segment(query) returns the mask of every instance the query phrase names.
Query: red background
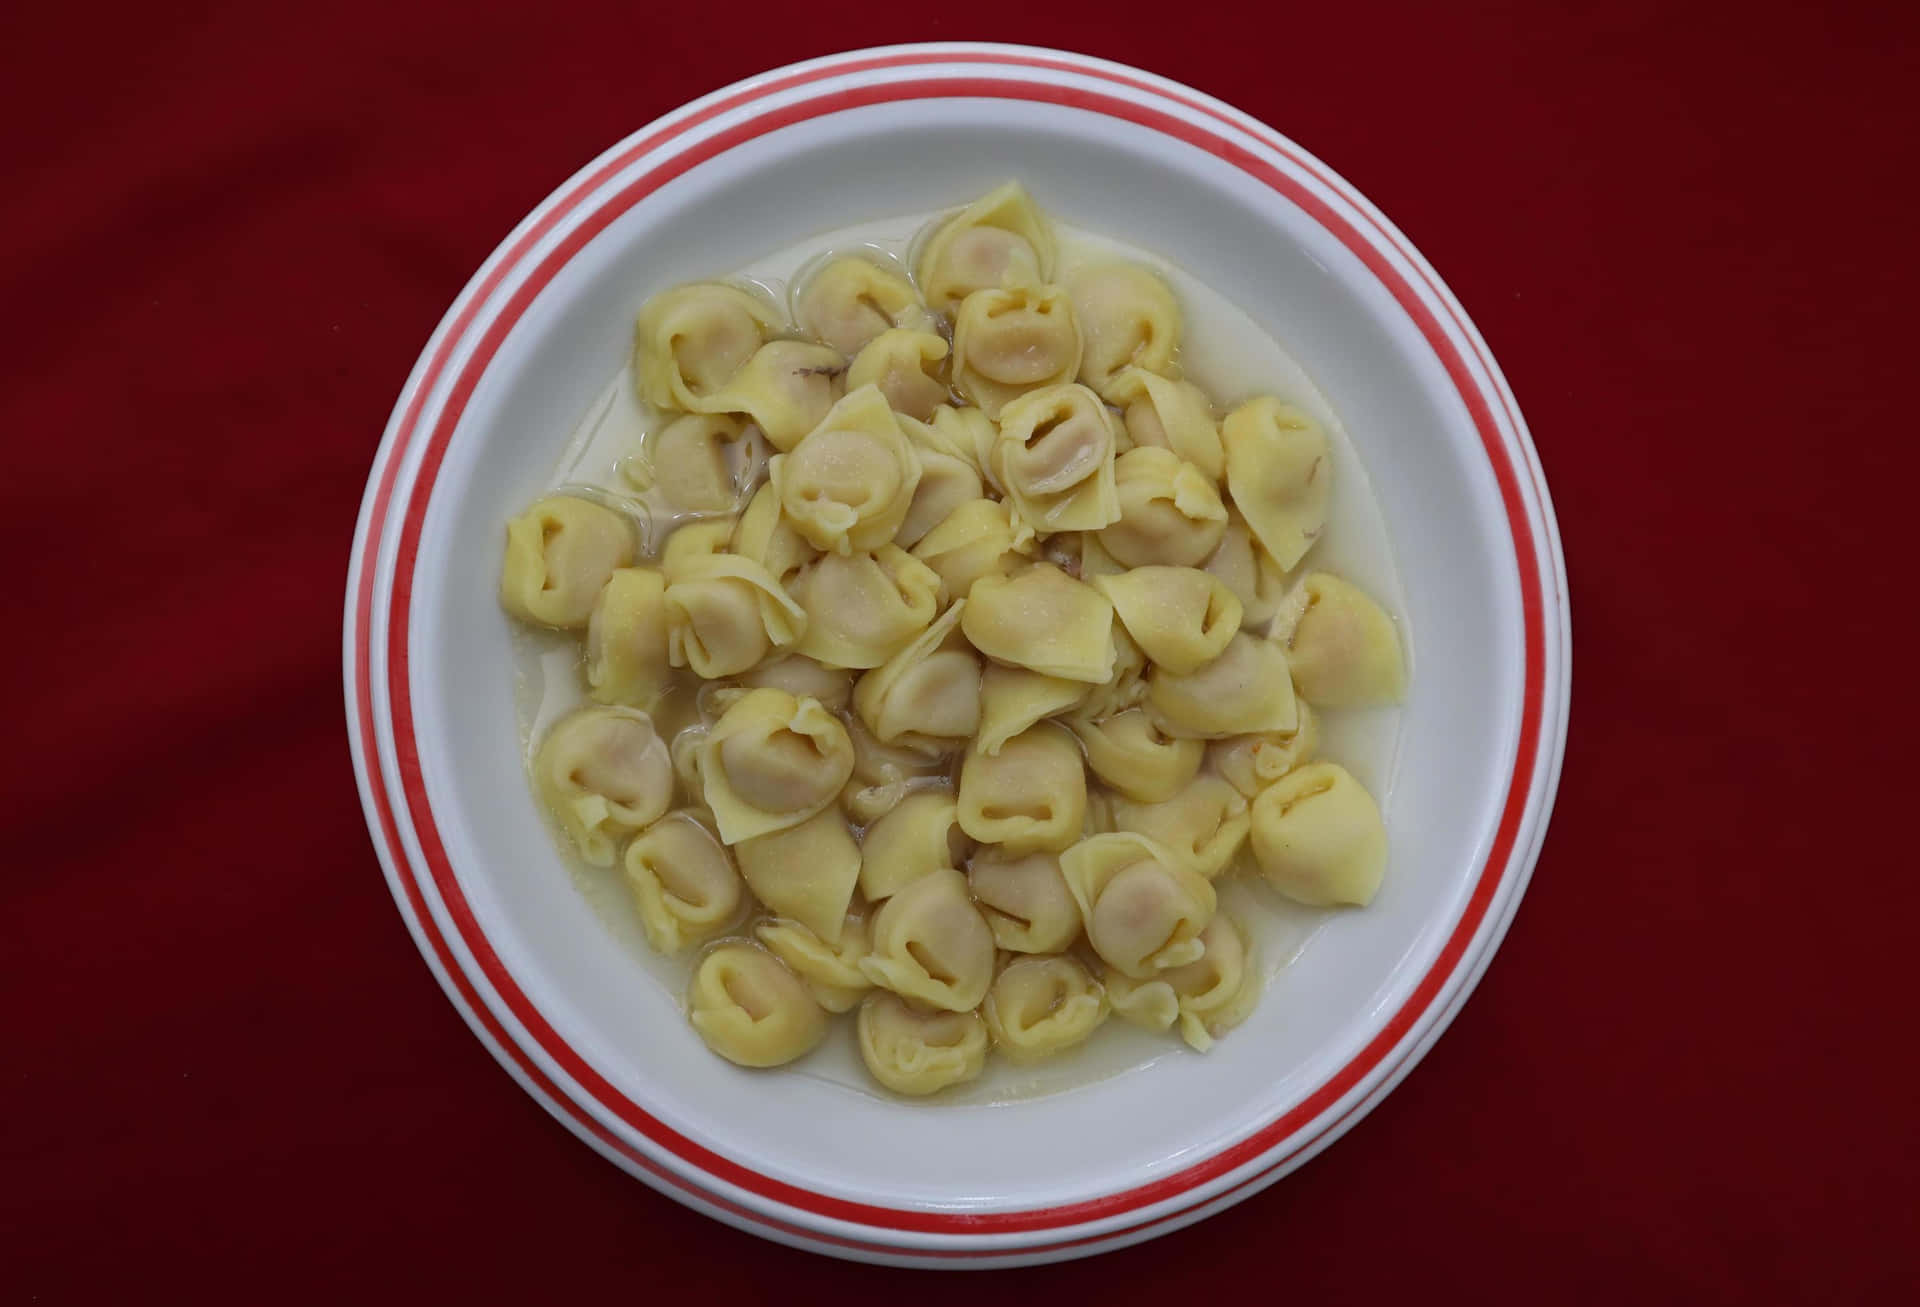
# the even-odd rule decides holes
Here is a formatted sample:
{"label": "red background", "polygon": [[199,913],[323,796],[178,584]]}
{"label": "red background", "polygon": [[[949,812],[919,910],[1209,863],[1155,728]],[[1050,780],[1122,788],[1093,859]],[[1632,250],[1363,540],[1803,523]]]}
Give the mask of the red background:
{"label": "red background", "polygon": [[[0,1299],[141,1301],[188,1289],[204,1300],[790,1293],[1085,1297],[1371,1299],[1471,1286],[1492,1299],[1883,1298],[1910,1281],[1916,1236],[1915,909],[1910,732],[1912,346],[1915,36],[1912,6],[1616,3],[1259,6],[1259,18],[978,0],[924,20],[892,6],[661,6],[387,6],[341,1],[301,16],[270,6],[12,6],[1,21],[0,382],[10,705],[0,827]],[[447,303],[519,217],[588,157],[681,101],[774,64],[869,43],[983,37],[1076,47],[1188,81],[1268,120],[1347,175],[1416,240],[1479,323],[1521,399],[1554,489],[1569,561],[1576,634],[1574,718],[1554,827],[1513,933],[1449,1036],[1362,1126],[1294,1177],[1190,1231],[1087,1263],[978,1279],[853,1267],[749,1239],[659,1198],[570,1138],[501,1073],[437,991],[389,901],[358,812],[339,697],[339,608],[360,487],[394,395]]]}

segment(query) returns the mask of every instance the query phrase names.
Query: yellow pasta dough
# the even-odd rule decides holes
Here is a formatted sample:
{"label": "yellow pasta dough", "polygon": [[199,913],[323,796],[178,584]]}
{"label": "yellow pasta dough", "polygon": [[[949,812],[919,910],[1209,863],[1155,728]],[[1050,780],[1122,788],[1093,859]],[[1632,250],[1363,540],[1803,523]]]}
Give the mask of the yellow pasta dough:
{"label": "yellow pasta dough", "polygon": [[1052,565],[1041,562],[1011,576],[983,576],[969,589],[967,608],[960,622],[965,635],[979,651],[998,661],[1060,678],[1099,684],[1109,681],[1114,669],[1113,606],[1102,594]]}
{"label": "yellow pasta dough", "polygon": [[1119,564],[1128,568],[1156,565],[1197,567],[1209,557],[1222,540],[1229,514],[1210,481],[1196,468],[1166,449],[1145,446],[1134,448],[1118,458],[1114,467],[1116,513],[1113,520],[1099,532],[1099,546]]}
{"label": "yellow pasta dough", "polygon": [[961,829],[978,842],[998,844],[1009,853],[1064,849],[1080,835],[1086,808],[1086,782],[1079,749],[1070,733],[1054,724],[1043,722],[1006,741],[997,755],[987,756],[976,744],[963,759],[957,796]]}
{"label": "yellow pasta dough", "polygon": [[1045,219],[1019,182],[1009,182],[988,193],[942,224],[925,243],[916,263],[916,277],[929,305],[938,312],[950,312],[972,293],[993,288],[1038,286],[1050,279],[1055,258],[1054,242]]}
{"label": "yellow pasta dough", "polygon": [[1211,881],[1230,866],[1249,835],[1248,799],[1221,777],[1204,774],[1196,776],[1171,797],[1158,802],[1142,803],[1121,799],[1111,804],[1115,829],[1144,835],[1183,860],[1188,866]]}
{"label": "yellow pasta dough", "polygon": [[1387,856],[1387,835],[1377,806],[1371,795],[1343,767],[1323,761],[1298,767],[1262,791],[1252,803],[1250,840],[1262,876],[1282,893],[1300,902],[1317,906],[1369,904],[1380,886]]}
{"label": "yellow pasta dough", "polygon": [[1318,735],[1315,716],[1306,701],[1296,701],[1297,725],[1293,731],[1242,734],[1215,741],[1207,745],[1207,761],[1213,771],[1249,799],[1296,767],[1311,759],[1317,747]]}
{"label": "yellow pasta dough", "polygon": [[857,1041],[864,1064],[877,1081],[894,1092],[919,1097],[977,1078],[984,1069],[989,1049],[989,1034],[978,1013],[918,1009],[894,994],[882,991],[873,993],[862,1003],[856,1022]]}
{"label": "yellow pasta dough", "polygon": [[650,946],[664,953],[674,953],[726,930],[741,914],[746,896],[731,855],[704,824],[690,812],[667,813],[630,842],[623,856],[625,877]]}
{"label": "yellow pasta dough", "polygon": [[1133,446],[1166,448],[1196,468],[1218,488],[1225,475],[1225,453],[1210,399],[1196,385],[1138,367],[1128,367],[1117,372],[1102,394],[1122,410],[1125,433]]}
{"label": "yellow pasta dough", "polygon": [[882,333],[893,328],[921,329],[931,325],[931,317],[910,281],[892,268],[860,255],[845,255],[828,260],[805,280],[796,299],[796,318],[800,327],[849,358]]}
{"label": "yellow pasta dough", "polygon": [[1229,414],[1221,427],[1227,462],[1227,483],[1235,503],[1254,535],[1283,570],[1293,569],[1323,531],[1331,495],[1332,473],[1329,445],[1323,427],[1303,410],[1268,396],[1248,401]]}
{"label": "yellow pasta dough", "polygon": [[868,385],[875,386],[895,413],[924,422],[949,398],[946,361],[951,350],[945,338],[932,330],[897,328],[883,332],[863,347],[850,364],[845,383],[849,392]]}
{"label": "yellow pasta dough", "polygon": [[1252,535],[1238,515],[1230,510],[1229,520],[1219,544],[1204,564],[1204,570],[1220,579],[1240,600],[1242,607],[1242,625],[1247,628],[1264,627],[1273,619],[1283,599],[1287,581],[1286,574]]}
{"label": "yellow pasta dough", "polygon": [[1013,1063],[1032,1063],[1058,1054],[1086,1041],[1106,1018],[1108,1010],[1104,987],[1076,960],[1068,956],[1026,957],[1011,960],[996,976],[981,1010],[996,1048]]}
{"label": "yellow pasta dough", "polygon": [[1197,960],[1205,951],[1199,937],[1215,913],[1217,902],[1212,884],[1186,864],[1181,857],[1147,837],[1130,832],[1090,835],[1061,854],[1062,873],[1080,908],[1089,944],[1107,965],[1134,979],[1150,978],[1159,972]]}
{"label": "yellow pasta dough", "polygon": [[774,913],[795,919],[828,945],[838,944],[858,879],[861,851],[838,808],[830,806],[801,822],[741,842],[733,848],[742,877],[762,904]]}
{"label": "yellow pasta dough", "polygon": [[1016,523],[1009,505],[983,498],[961,503],[913,546],[912,555],[934,572],[947,599],[968,598],[976,581],[985,576],[1006,576],[1028,564],[1033,555],[1033,532],[1022,522]]}
{"label": "yellow pasta dough", "polygon": [[831,1013],[848,1012],[873,988],[858,965],[870,950],[865,915],[852,911],[846,917],[837,943],[829,944],[797,920],[777,918],[759,923],[754,930],[755,938],[800,977],[822,1008]]}
{"label": "yellow pasta dough", "polygon": [[939,869],[963,867],[974,843],[958,825],[957,803],[952,792],[944,789],[921,789],[906,793],[895,805],[871,823],[862,840],[859,891],[872,903],[884,900],[921,877]]}
{"label": "yellow pasta dough", "polygon": [[1056,853],[1038,852],[1015,855],[998,848],[982,848],[968,861],[968,885],[1001,950],[1042,955],[1064,951],[1079,938],[1083,926],[1078,906],[1064,879]]}
{"label": "yellow pasta dough", "polygon": [[829,668],[804,655],[791,654],[758,664],[740,678],[742,685],[752,688],[765,688],[782,690],[796,697],[812,697],[832,712],[843,713],[850,703],[853,689],[853,673],[846,669]]}
{"label": "yellow pasta dough", "polygon": [[1149,673],[1145,703],[1158,724],[1166,733],[1200,739],[1211,739],[1251,732],[1295,730],[1297,720],[1296,703],[1283,649],[1271,641],[1242,632],[1233,636],[1220,656],[1185,675],[1160,666]]}
{"label": "yellow pasta dough", "polygon": [[1239,600],[1218,578],[1190,567],[1141,566],[1113,575],[1094,578],[1092,584],[1113,603],[1115,614],[1150,661],[1175,673],[1192,673],[1224,652],[1227,644],[1239,629],[1242,610]]}
{"label": "yellow pasta dough", "polygon": [[626,467],[626,478],[640,489],[656,489],[673,509],[687,513],[726,513],[738,506],[739,486],[735,465],[739,448],[752,440],[757,429],[746,419],[735,414],[689,414],[679,417],[648,438],[646,450]]}
{"label": "yellow pasta dough", "polygon": [[1096,719],[1082,715],[1069,719],[1069,724],[1084,747],[1088,768],[1115,791],[1139,802],[1159,802],[1170,798],[1194,778],[1203,762],[1206,747],[1201,740],[1173,736],[1160,729],[1145,710],[1132,708],[1111,716]]}
{"label": "yellow pasta dough", "polygon": [[853,772],[854,750],[845,726],[817,701],[772,689],[752,689],[733,702],[711,728],[702,747],[700,770],[706,800],[715,815],[721,839],[732,844],[796,825],[830,805]]}
{"label": "yellow pasta dough", "polygon": [[718,394],[689,406],[699,411],[747,414],[774,448],[788,451],[819,424],[844,393],[845,365],[837,352],[825,346],[791,340],[773,340],[760,347]]}
{"label": "yellow pasta dough", "polygon": [[1213,360],[1183,356],[1184,306],[1156,268],[1077,243],[1063,252],[1028,193],[1012,181],[932,223],[901,261],[859,243],[799,263],[787,323],[753,283],[694,282],[653,295],[638,310],[631,369],[645,435],[636,449],[600,408],[572,447],[563,476],[606,478],[542,498],[508,523],[499,600],[519,622],[578,634],[583,685],[537,640],[538,721],[564,711],[529,753],[532,788],[580,857],[624,884],[650,947],[691,958],[687,1017],[714,1053],[745,1067],[779,1067],[820,1044],[832,1014],[848,1014],[866,1071],[887,1091],[922,1098],[980,1078],[993,1056],[1020,1066],[1070,1052],[1095,1036],[1110,1014],[1206,1050],[1250,1012],[1263,986],[1247,924],[1224,911],[1214,881],[1244,868],[1306,905],[1366,904],[1381,885],[1388,839],[1377,803],[1345,768],[1317,760],[1323,712],[1400,702],[1408,673],[1397,622],[1372,596],[1328,570],[1300,566],[1326,528],[1332,475],[1329,432],[1304,408],[1264,395],[1222,412],[1199,384]]}
{"label": "yellow pasta dough", "polygon": [[874,551],[848,555],[824,554],[799,570],[791,583],[791,594],[807,616],[806,628],[795,649],[829,666],[861,669],[882,666],[934,621],[938,607],[939,577],[924,564],[890,543]]}
{"label": "yellow pasta dough", "polygon": [[574,629],[587,623],[600,590],[615,570],[627,566],[634,558],[633,528],[616,512],[582,499],[566,496],[550,496],[536,502],[526,512],[509,521],[500,590],[502,606],[512,615],[535,625]]}
{"label": "yellow pasta dough", "polygon": [[773,457],[768,471],[786,518],[813,547],[842,554],[877,549],[891,542],[910,505],[921,475],[920,462],[900,425],[878,388],[870,385],[851,392],[787,453]]}
{"label": "yellow pasta dough", "polygon": [[1171,290],[1159,275],[1141,264],[1110,260],[1084,268],[1069,281],[1070,299],[1085,342],[1078,378],[1108,401],[1119,402],[1115,384],[1119,372],[1135,367],[1151,373],[1176,374],[1174,357],[1182,332],[1181,312]]}
{"label": "yellow pasta dough", "polygon": [[979,727],[982,707],[981,660],[959,631],[966,601],[960,600],[883,666],[864,673],[855,688],[853,702],[860,716],[879,741],[934,752],[958,750]]}
{"label": "yellow pasta dough", "polygon": [[745,510],[733,526],[729,544],[731,551],[759,564],[775,582],[784,587],[798,570],[820,554],[784,514],[777,488],[769,480],[753,494]]}
{"label": "yellow pasta dough", "polygon": [[671,801],[674,777],[669,752],[647,713],[618,705],[582,709],[558,721],[546,734],[531,765],[538,790],[584,859],[595,866],[612,866],[617,840],[650,824],[665,813]]}
{"label": "yellow pasta dough", "polygon": [[1047,286],[981,290],[966,297],[956,316],[951,367],[954,388],[992,419],[999,419],[1008,402],[1039,389],[1073,381],[1081,360],[1082,340],[1069,299],[1060,288]]}
{"label": "yellow pasta dough", "polygon": [[992,932],[969,898],[965,876],[956,869],[944,868],[927,873],[898,890],[878,908],[871,923],[871,952],[859,965],[872,982],[921,1005],[959,1012],[974,1010],[984,998],[993,974],[995,954]]}
{"label": "yellow pasta dough", "polygon": [[1087,682],[1071,680],[989,661],[981,673],[979,685],[980,709],[977,731],[980,750],[990,756],[997,755],[1006,741],[1041,720],[1069,712],[1087,700],[1092,688]]}
{"label": "yellow pasta dough", "polygon": [[1098,397],[1082,385],[1049,385],[1011,401],[1003,411],[990,459],[997,484],[1003,487],[1014,510],[1035,533],[1098,529],[1120,518],[1121,506],[1116,487],[1116,434],[1113,421]]}
{"label": "yellow pasta dough", "polygon": [[1329,573],[1309,573],[1301,583],[1306,601],[1286,643],[1287,657],[1299,696],[1322,708],[1368,707],[1399,702],[1404,692],[1404,661],[1394,621],[1373,599],[1357,587]]}
{"label": "yellow pasta dough", "polygon": [[698,282],[669,289],[649,299],[640,311],[636,327],[634,375],[641,399],[660,408],[701,411],[701,405],[721,392],[779,325],[772,307],[744,289],[715,282]]}
{"label": "yellow pasta dough", "polygon": [[689,995],[689,1018],[695,1030],[714,1052],[741,1066],[759,1068],[778,1066],[797,1060],[817,1046],[827,1033],[826,1013],[799,978],[768,951],[745,941],[724,941],[705,953],[694,972]]}
{"label": "yellow pasta dough", "polygon": [[621,568],[613,572],[601,590],[590,613],[585,640],[585,670],[592,698],[604,703],[624,703],[650,709],[669,682],[668,625],[664,604],[665,579],[659,571],[651,568]]}

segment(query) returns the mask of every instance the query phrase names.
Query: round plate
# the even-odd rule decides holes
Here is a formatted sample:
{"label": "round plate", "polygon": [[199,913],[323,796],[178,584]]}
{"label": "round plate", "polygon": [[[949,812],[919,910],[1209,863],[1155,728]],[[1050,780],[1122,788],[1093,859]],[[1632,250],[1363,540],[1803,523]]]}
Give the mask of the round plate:
{"label": "round plate", "polygon": [[[1136,70],[1056,50],[943,44],[858,51],[781,69],[693,102],[623,141],[556,191],[489,258],[443,320],[402,392],[368,482],[352,556],[345,623],[346,695],[356,770],[373,839],[404,918],[449,997],[502,1065],[561,1122],[621,1166],[674,1199],[756,1234],[835,1255],[917,1265],[1007,1265],[1087,1255],[1178,1228],[1259,1190],[1325,1147],[1391,1089],[1439,1035],[1486,966],[1518,904],[1545,830],[1565,736],[1570,648],[1563,567],[1547,491],[1516,405],[1474,326],[1412,245],[1347,184],[1272,129],[1200,93]],[[1076,224],[1157,252],[1230,295],[1297,357],[1340,413],[1370,475],[1397,551],[1418,658],[1385,810],[1394,850],[1387,883],[1371,908],[1333,918],[1247,1023],[1206,1057],[1178,1057],[1053,1097],[969,1107],[896,1102],[791,1072],[778,1082],[713,1059],[687,1031],[677,998],[649,980],[567,881],[524,782],[510,692],[507,624],[496,603],[500,524],[542,485],[564,437],[627,354],[633,311],[645,296],[849,221],[957,203],[1010,176],[1027,180],[1044,206]]]}

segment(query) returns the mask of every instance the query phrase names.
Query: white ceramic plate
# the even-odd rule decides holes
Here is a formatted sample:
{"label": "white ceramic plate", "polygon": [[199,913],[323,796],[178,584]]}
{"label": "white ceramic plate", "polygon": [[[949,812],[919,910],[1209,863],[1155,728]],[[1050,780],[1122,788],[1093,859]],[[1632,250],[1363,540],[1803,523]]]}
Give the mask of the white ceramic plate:
{"label": "white ceramic plate", "polygon": [[[1396,1084],[1443,1029],[1489,961],[1518,903],[1545,830],[1564,740],[1569,680],[1568,613],[1559,544],[1544,483],[1515,402],[1473,325],[1412,245],[1347,184],[1272,129],[1198,92],[1136,70],[1061,52],[1008,46],[944,45],[865,50],[781,69],[698,100],[623,141],[556,191],[494,252],[446,315],[403,390],[371,474],[353,549],[345,627],[346,692],[356,769],[373,838],[403,916],[450,998],[510,1074],[577,1135],[658,1190],[742,1229],[839,1256],[939,1266],[1005,1265],[1082,1256],[1180,1227],[1257,1191],[1326,1146]],[[958,203],[1008,177],[1022,177],[1060,218],[1161,254],[1234,298],[1303,364],[1340,414],[1370,474],[1396,550],[1418,654],[1387,811],[1394,860],[1374,906],[1334,918],[1247,1022],[1206,1057],[1177,1057],[1054,1097],[979,1106],[913,1104],[860,1095],[815,1077],[747,1074],[713,1057],[689,1034],[675,998],[648,980],[566,879],[519,768],[506,621],[495,600],[502,523],[543,485],[564,439],[629,350],[632,313],[645,296],[849,222]]]}

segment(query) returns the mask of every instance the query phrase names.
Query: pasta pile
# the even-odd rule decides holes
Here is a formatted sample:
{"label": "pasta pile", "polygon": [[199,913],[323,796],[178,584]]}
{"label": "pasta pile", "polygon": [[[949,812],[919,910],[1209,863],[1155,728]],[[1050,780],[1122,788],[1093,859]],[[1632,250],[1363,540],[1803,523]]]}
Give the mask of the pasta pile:
{"label": "pasta pile", "polygon": [[[546,497],[509,523],[500,599],[521,622],[583,633],[587,705],[550,728],[531,762],[535,789],[586,862],[622,868],[649,943],[666,954],[698,949],[687,998],[691,1025],[715,1052],[745,1067],[781,1066],[821,1043],[831,1014],[855,1011],[859,1049],[875,1080],[901,1094],[925,1095],[980,1076],[990,1052],[1024,1063],[1078,1046],[1111,1015],[1179,1035],[1200,1051],[1248,1013],[1260,987],[1244,927],[1218,908],[1216,879],[1254,873],[1302,904],[1366,905],[1380,885],[1388,843],[1376,802],[1343,767],[1315,759],[1316,712],[1399,701],[1405,677],[1395,622],[1368,595],[1330,573],[1300,569],[1326,524],[1333,471],[1326,432],[1303,410],[1268,396],[1245,401],[1223,417],[1180,369],[1181,307],[1152,269],[1110,260],[1062,273],[1047,220],[1011,182],[944,220],[917,245],[911,275],[868,250],[826,259],[795,288],[793,328],[758,294],[720,282],[686,284],[653,297],[639,312],[633,374],[641,400],[660,415],[629,475],[666,511],[650,521],[580,495]],[[655,718],[670,695],[694,695],[699,717],[666,738]]]}

